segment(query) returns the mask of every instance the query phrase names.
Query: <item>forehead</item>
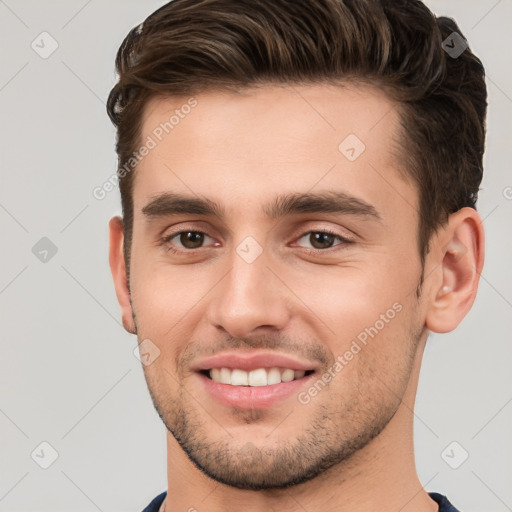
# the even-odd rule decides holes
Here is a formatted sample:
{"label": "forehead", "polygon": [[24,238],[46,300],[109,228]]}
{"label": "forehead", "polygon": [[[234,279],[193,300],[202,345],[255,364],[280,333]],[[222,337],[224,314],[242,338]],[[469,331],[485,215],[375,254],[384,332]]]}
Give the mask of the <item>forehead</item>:
{"label": "forehead", "polygon": [[[141,145],[151,140],[154,146],[137,165],[134,190],[134,206],[140,208],[148,197],[166,190],[229,198],[227,191],[236,193],[250,202],[256,197],[267,197],[271,191],[292,191],[316,188],[322,189],[359,187],[365,179],[368,196],[382,192],[383,182],[379,175],[387,174],[388,179],[396,180],[401,175],[396,170],[398,164],[399,116],[396,106],[384,93],[373,87],[360,85],[316,85],[308,86],[269,86],[242,90],[238,93],[216,91],[183,97],[154,98],[149,101],[144,111],[141,133]],[[395,186],[410,187],[407,182]]]}
{"label": "forehead", "polygon": [[[158,138],[159,126],[167,123],[168,134],[164,128],[163,137],[172,134],[177,143],[182,138],[195,137],[200,144],[194,154],[208,151],[209,155],[223,156],[227,150],[233,158],[250,147],[251,153],[262,159],[271,147],[276,151],[280,145],[283,153],[292,146],[294,151],[301,155],[301,147],[296,141],[314,143],[318,151],[337,149],[337,144],[344,136],[353,133],[376,149],[375,143],[380,141],[384,144],[390,141],[398,126],[396,105],[382,91],[367,85],[316,85],[311,86],[287,85],[242,89],[236,93],[216,91],[185,97],[154,97],[149,100],[144,110],[141,133],[143,138],[152,135]],[[218,145],[219,140],[229,134],[229,144]],[[265,148],[257,148],[257,142],[266,142]],[[304,147],[305,152],[311,152],[309,144]],[[241,150],[232,154],[236,146]]]}

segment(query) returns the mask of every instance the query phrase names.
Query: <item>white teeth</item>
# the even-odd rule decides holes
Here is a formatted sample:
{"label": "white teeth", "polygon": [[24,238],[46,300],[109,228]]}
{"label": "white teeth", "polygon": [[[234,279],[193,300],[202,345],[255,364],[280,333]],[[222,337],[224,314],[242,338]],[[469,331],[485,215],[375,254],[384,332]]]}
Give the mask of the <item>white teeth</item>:
{"label": "white teeth", "polygon": [[268,370],[267,377],[267,385],[270,385],[277,384],[281,383],[281,374],[279,369],[277,368],[272,368]]}
{"label": "white teeth", "polygon": [[282,383],[283,382],[289,382],[293,380],[294,378],[294,371],[290,369],[285,369],[287,370],[284,370],[281,376]]}
{"label": "white teeth", "polygon": [[214,368],[210,370],[210,376],[213,381],[225,384],[229,384],[237,386],[250,386],[254,387],[278,384],[282,382],[287,382],[304,377],[305,371],[301,370],[281,369],[275,367],[270,369],[261,368],[253,370],[249,372],[240,369],[218,368]]}
{"label": "white teeth", "polygon": [[261,368],[254,370],[250,371],[248,375],[248,382],[249,386],[267,386],[267,373],[265,369]]}
{"label": "white teeth", "polygon": [[248,373],[245,371],[238,369],[233,369],[231,375],[231,384],[236,386],[239,385],[243,385],[247,386],[249,384],[248,379]]}
{"label": "white teeth", "polygon": [[[221,368],[220,371],[219,381],[218,382],[225,384],[231,384],[231,371],[227,368]],[[210,375],[212,379],[214,379],[213,375]]]}

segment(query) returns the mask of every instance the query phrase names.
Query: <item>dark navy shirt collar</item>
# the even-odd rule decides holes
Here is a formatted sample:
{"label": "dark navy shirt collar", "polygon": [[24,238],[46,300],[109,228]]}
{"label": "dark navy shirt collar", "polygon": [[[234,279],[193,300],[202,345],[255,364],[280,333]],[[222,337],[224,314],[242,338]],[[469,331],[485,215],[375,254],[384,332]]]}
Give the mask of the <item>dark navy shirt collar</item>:
{"label": "dark navy shirt collar", "polygon": [[[458,510],[450,503],[446,497],[440,494],[436,493],[429,493],[430,497],[439,505],[439,512],[458,512]],[[165,491],[159,495],[151,501],[151,503],[141,512],[158,512],[160,507],[163,502],[165,498],[167,493]]]}

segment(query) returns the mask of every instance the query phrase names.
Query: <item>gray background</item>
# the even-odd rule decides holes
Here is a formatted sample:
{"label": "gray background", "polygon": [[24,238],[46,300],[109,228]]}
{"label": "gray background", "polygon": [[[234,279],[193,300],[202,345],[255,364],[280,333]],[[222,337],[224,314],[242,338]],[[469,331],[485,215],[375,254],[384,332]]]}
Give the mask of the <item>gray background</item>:
{"label": "gray background", "polygon": [[[107,261],[107,221],[120,210],[117,188],[100,201],[91,193],[115,172],[114,132],[103,106],[114,79],[114,56],[128,30],[165,2],[154,0],[64,1],[0,0],[1,65],[0,70],[0,216],[2,239],[0,274],[0,309],[2,330],[0,352],[0,511],[139,511],[158,493],[166,488],[165,431],[150,401],[139,360],[132,355],[137,340],[123,331]],[[438,14],[453,15],[487,70],[490,107],[485,172],[479,207],[487,231],[487,257],[475,308],[453,334],[431,336],[426,352],[417,403],[415,432],[417,464],[425,488],[445,493],[464,512],[512,510],[512,343],[512,243],[506,224],[512,216],[511,134],[512,130],[512,69],[510,65],[512,0],[432,1],[427,4]],[[40,52],[51,49],[51,39],[38,37],[45,30],[60,46],[45,60],[30,45],[35,40]],[[45,470],[39,465],[51,463],[51,452],[44,440],[58,452],[58,459]],[[466,450],[470,456],[457,470],[449,466],[461,463]],[[58,248],[54,256],[50,250],[45,236]]]}

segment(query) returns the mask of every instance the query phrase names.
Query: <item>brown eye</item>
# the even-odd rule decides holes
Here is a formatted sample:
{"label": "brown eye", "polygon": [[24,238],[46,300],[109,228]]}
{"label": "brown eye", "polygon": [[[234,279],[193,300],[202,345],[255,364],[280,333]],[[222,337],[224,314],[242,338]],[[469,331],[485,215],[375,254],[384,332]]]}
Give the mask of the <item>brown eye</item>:
{"label": "brown eye", "polygon": [[201,246],[204,241],[204,233],[199,232],[187,231],[179,233],[179,240],[183,247],[190,249],[195,249]]}
{"label": "brown eye", "polygon": [[354,242],[338,234],[328,231],[321,230],[323,231],[308,231],[301,236],[298,241],[298,245],[310,252],[320,253],[329,249],[334,248],[333,250],[342,249]]}
{"label": "brown eye", "polygon": [[185,255],[191,253],[195,250],[200,249],[207,248],[208,245],[204,246],[206,241],[212,247],[212,241],[214,247],[218,246],[214,239],[207,234],[201,231],[191,230],[181,230],[161,238],[160,243],[169,252],[180,255]]}
{"label": "brown eye", "polygon": [[321,232],[311,232],[309,236],[309,240],[312,246],[316,249],[325,249],[330,248],[333,244],[335,238],[339,238],[329,233]]}

